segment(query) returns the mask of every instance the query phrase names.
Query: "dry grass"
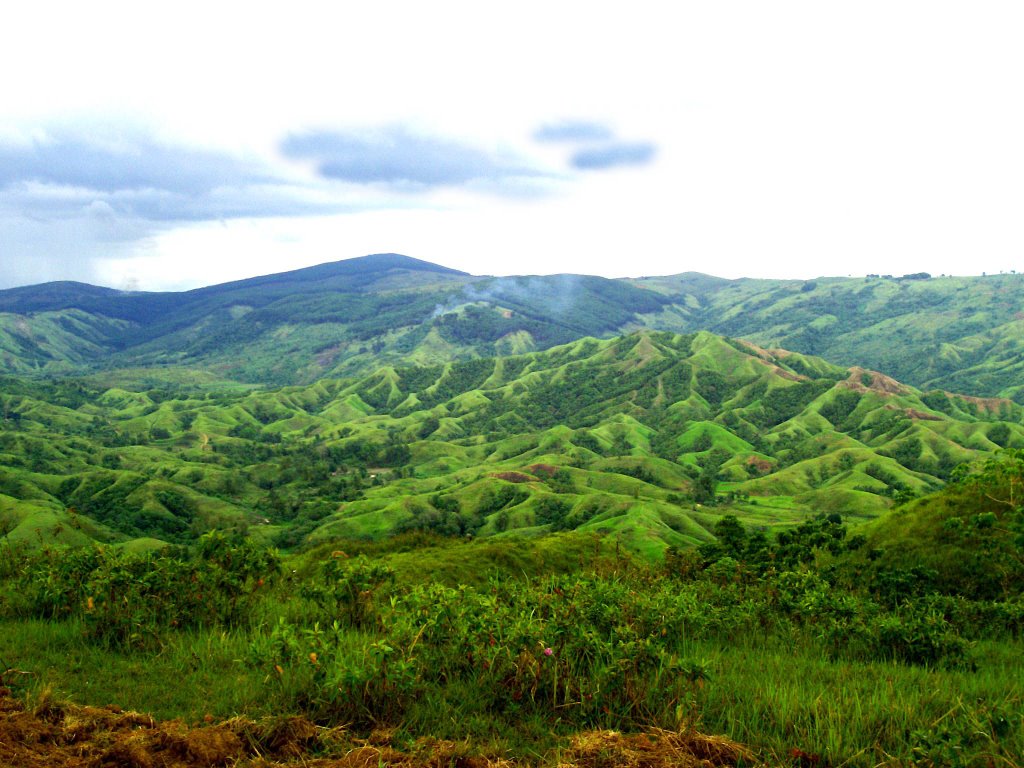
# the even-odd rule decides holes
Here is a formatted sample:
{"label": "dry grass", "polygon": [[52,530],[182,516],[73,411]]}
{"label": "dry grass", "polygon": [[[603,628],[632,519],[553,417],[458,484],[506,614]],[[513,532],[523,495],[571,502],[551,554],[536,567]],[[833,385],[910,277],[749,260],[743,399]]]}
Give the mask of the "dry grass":
{"label": "dry grass", "polygon": [[751,765],[757,763],[749,749],[728,739],[688,731],[678,732],[653,730],[640,734],[623,734],[612,731],[585,732],[572,737],[568,746],[540,760],[514,760],[506,757],[477,755],[469,743],[421,739],[405,752],[391,746],[392,733],[379,729],[365,739],[356,739],[342,729],[321,728],[301,717],[285,717],[256,721],[240,718],[191,727],[179,720],[159,722],[149,716],[112,707],[83,707],[59,701],[44,693],[30,709],[0,687],[0,764],[8,768],[213,768],[378,768],[383,765],[404,768],[506,768],[535,764],[573,768],[653,768]]}

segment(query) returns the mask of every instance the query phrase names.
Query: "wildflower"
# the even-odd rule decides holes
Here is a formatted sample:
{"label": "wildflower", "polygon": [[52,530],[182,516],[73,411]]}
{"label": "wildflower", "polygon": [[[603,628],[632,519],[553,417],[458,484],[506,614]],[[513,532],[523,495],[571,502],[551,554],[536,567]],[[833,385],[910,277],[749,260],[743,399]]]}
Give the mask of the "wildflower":
{"label": "wildflower", "polygon": [[312,651],[309,655],[309,659],[312,664],[316,665],[318,662],[318,657],[316,653]]}
{"label": "wildflower", "polygon": [[94,600],[91,596],[87,598],[87,605],[86,607],[87,611],[93,611],[95,606],[94,605]]}
{"label": "wildflower", "polygon": [[550,647],[546,647],[543,652],[545,656],[549,656],[549,657],[553,655],[553,649]]}

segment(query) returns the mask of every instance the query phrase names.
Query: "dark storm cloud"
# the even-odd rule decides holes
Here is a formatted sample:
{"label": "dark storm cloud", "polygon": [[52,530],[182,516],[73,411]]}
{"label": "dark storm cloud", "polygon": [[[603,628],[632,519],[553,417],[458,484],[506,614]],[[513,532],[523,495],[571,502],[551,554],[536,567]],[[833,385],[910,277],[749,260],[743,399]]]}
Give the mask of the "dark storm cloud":
{"label": "dark storm cloud", "polygon": [[402,128],[389,128],[368,133],[362,132],[319,131],[289,136],[281,145],[282,154],[292,159],[312,161],[322,177],[359,184],[379,183],[423,187],[457,186],[477,182],[492,182],[541,176],[539,172],[514,159],[450,140],[413,134]]}
{"label": "dark storm cloud", "polygon": [[587,121],[567,121],[559,123],[553,123],[542,126],[534,133],[533,138],[540,142],[567,142],[606,141],[612,139],[613,133],[609,127],[600,123]]}
{"label": "dark storm cloud", "polygon": [[575,168],[581,170],[602,170],[627,165],[646,165],[652,160],[655,154],[654,144],[644,143],[615,143],[590,147],[576,151],[570,158],[570,164]]}

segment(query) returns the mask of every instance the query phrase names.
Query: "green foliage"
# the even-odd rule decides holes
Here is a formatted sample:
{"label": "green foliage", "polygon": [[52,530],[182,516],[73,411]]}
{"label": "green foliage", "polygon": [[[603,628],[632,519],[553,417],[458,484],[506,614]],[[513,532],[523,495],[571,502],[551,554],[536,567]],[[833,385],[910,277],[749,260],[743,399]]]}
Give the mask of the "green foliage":
{"label": "green foliage", "polygon": [[[378,537],[406,529],[450,535],[503,533],[535,523],[534,504],[523,504],[548,492],[576,496],[558,526],[586,525],[595,506],[581,498],[600,492],[636,502],[618,509],[648,533],[628,537],[631,545],[652,550],[701,540],[695,508],[681,508],[668,528],[651,511],[665,504],[667,493],[741,513],[751,498],[785,497],[769,526],[827,510],[871,516],[937,488],[958,462],[985,455],[994,437],[1011,445],[1024,434],[1019,424],[993,421],[978,426],[979,415],[934,416],[913,390],[867,394],[837,381],[845,375],[817,359],[772,353],[708,334],[687,336],[645,332],[618,339],[580,341],[544,352],[506,358],[470,360],[425,367],[382,368],[368,377],[256,392],[217,390],[208,395],[172,386],[136,392],[122,387],[98,390],[83,384],[42,386],[36,399],[31,385],[13,382],[5,406],[11,415],[0,430],[0,494],[39,504],[10,534],[22,542],[108,541],[147,537],[186,545],[211,528],[245,529],[287,548],[336,534]],[[489,497],[483,485],[470,489],[472,476],[518,480],[515,503]],[[571,467],[553,477],[534,475],[531,466]],[[643,482],[623,483],[623,475]]]}
{"label": "green foliage", "polygon": [[315,602],[332,622],[340,622],[345,626],[361,628],[369,626],[376,616],[375,595],[384,587],[395,582],[393,569],[379,563],[372,563],[362,556],[354,561],[348,561],[343,552],[337,552],[320,564],[318,577],[304,589],[303,596]]}
{"label": "green foliage", "polygon": [[252,605],[279,574],[279,559],[275,553],[247,542],[232,542],[220,533],[209,533],[201,539],[195,557],[149,553],[138,554],[107,548],[87,548],[70,551],[45,551],[26,561],[21,567],[12,610],[18,615],[65,619],[73,617],[80,619],[87,634],[104,644],[117,647],[150,647],[158,644],[165,631],[203,626],[242,626],[250,621]]}
{"label": "green foliage", "polygon": [[[502,749],[515,755],[584,729],[679,728],[681,720],[742,739],[766,760],[783,761],[794,743],[837,764],[874,765],[884,758],[908,761],[957,753],[968,765],[1019,751],[1020,694],[1007,679],[1020,664],[1014,638],[1024,629],[1021,604],[946,597],[928,591],[897,603],[880,601],[858,579],[848,583],[824,557],[846,559],[850,541],[835,536],[837,520],[818,520],[802,536],[819,556],[794,568],[780,568],[777,543],[744,529],[737,518],[723,518],[716,529],[722,549],[712,562],[692,550],[672,552],[660,569],[618,558],[601,560],[567,548],[573,572],[541,577],[538,554],[506,564],[507,572],[460,586],[434,579],[433,557],[458,563],[461,553],[477,550],[490,563],[502,560],[492,544],[449,543],[422,538],[344,545],[354,557],[328,547],[288,564],[288,581],[265,583],[245,596],[242,619],[199,618],[194,624],[180,621],[188,601],[170,593],[209,586],[205,571],[227,571],[249,580],[264,567],[247,545],[211,535],[189,559],[180,551],[130,560],[88,548],[63,584],[79,603],[93,582],[117,589],[133,606],[140,597],[157,602],[178,621],[165,621],[137,609],[128,635],[97,633],[87,608],[58,612],[35,632],[62,632],[61,659],[93,649],[133,648],[132,656],[108,652],[82,665],[94,687],[107,665],[119,681],[128,662],[137,666],[133,687],[153,674],[191,688],[197,683],[249,691],[247,699],[220,705],[240,710],[306,715],[323,724],[343,723],[360,736],[383,727],[407,737],[516,738]],[[0,654],[7,660],[30,624],[6,618],[0,633]],[[39,641],[18,663],[23,668],[53,643]],[[822,690],[837,691],[826,717],[820,707]],[[569,547],[570,539],[555,537],[543,546]],[[943,722],[948,710],[971,726]],[[505,541],[507,553],[535,546]],[[200,717],[212,707],[206,699],[195,705]],[[840,555],[827,554],[836,539],[841,541]],[[121,626],[116,613],[93,604]],[[997,639],[1004,655],[990,655]]]}

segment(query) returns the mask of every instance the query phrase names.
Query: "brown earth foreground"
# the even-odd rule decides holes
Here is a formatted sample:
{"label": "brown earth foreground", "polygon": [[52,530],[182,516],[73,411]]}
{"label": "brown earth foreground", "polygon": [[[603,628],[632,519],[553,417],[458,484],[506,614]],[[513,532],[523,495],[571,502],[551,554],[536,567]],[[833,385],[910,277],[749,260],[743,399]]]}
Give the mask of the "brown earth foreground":
{"label": "brown earth foreground", "polygon": [[[30,710],[0,686],[0,766],[7,768],[194,768],[377,768],[384,765],[405,768],[491,768],[535,765],[536,761],[474,755],[469,744],[422,739],[408,753],[391,748],[387,732],[376,732],[367,739],[357,739],[343,729],[320,728],[302,717],[284,717],[256,722],[242,717],[192,728],[178,720],[158,722],[147,715],[106,707],[98,708],[53,701],[45,696]],[[585,768],[666,768],[670,766],[734,766],[741,761],[748,766],[756,763],[748,749],[734,742],[689,731],[681,733],[653,730],[643,734],[625,735],[610,731],[585,732],[571,738],[566,746],[541,761],[543,765]]]}

